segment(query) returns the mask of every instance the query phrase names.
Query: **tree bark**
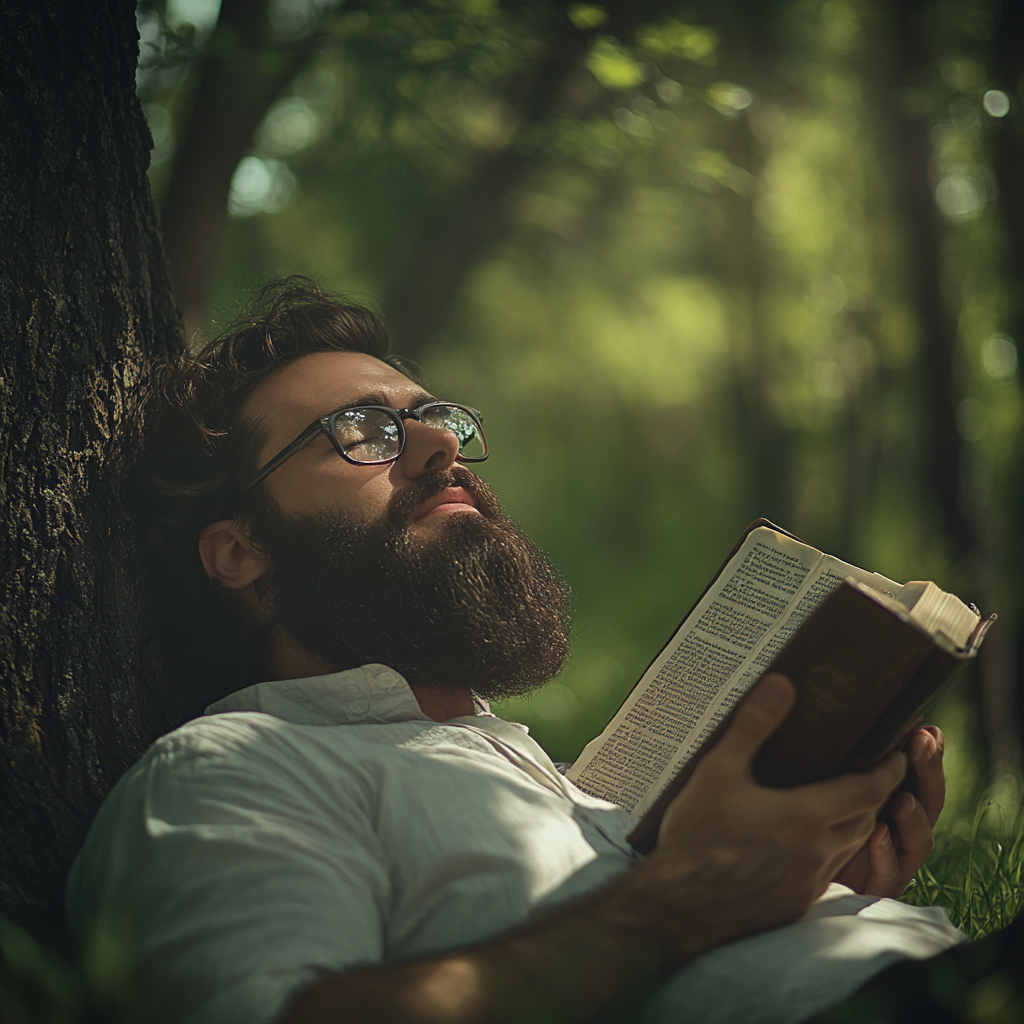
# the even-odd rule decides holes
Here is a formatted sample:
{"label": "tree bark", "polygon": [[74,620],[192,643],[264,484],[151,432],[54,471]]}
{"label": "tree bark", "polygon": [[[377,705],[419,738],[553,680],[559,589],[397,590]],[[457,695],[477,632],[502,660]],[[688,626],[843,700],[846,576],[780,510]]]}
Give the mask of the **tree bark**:
{"label": "tree bark", "polygon": [[4,912],[37,929],[60,920],[64,876],[96,808],[116,779],[160,731],[162,720],[150,689],[157,677],[156,654],[143,643],[139,561],[123,493],[123,471],[140,356],[176,348],[182,337],[146,179],[150,138],[134,92],[137,39],[132,0],[36,0],[0,6],[0,335],[0,431],[0,494],[5,514],[0,530],[0,725],[4,755],[0,763],[0,899]]}

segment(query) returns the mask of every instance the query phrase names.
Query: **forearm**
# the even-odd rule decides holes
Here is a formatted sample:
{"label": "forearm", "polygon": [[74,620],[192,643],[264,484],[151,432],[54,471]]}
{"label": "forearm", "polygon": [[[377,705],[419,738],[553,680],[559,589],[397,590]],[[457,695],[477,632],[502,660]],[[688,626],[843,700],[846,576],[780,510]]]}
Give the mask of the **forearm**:
{"label": "forearm", "polygon": [[[500,940],[436,958],[326,977],[299,995],[281,1024],[360,1024],[385,1020],[399,1024],[497,1024],[508,1022],[555,1020],[568,1023],[600,1020],[611,1008],[627,1005],[649,993],[671,968],[689,957],[660,936],[649,920],[650,892],[659,882],[646,863],[598,894]],[[695,947],[702,944],[696,935],[692,940]]]}
{"label": "forearm", "polygon": [[526,1020],[597,1021],[603,1009],[649,992],[663,973],[663,962],[656,951],[624,946],[582,929],[564,929],[556,946],[552,933],[525,933],[501,942],[434,959],[325,978],[299,995],[282,1024],[376,1024],[383,1020],[397,1024],[496,1024]]}

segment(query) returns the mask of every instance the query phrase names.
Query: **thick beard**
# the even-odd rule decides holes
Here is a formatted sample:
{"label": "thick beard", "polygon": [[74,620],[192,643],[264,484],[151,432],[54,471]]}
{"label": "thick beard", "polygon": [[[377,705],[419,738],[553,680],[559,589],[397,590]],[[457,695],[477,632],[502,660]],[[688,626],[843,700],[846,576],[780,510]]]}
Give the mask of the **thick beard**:
{"label": "thick beard", "polygon": [[[473,474],[459,466],[425,475],[397,493],[380,519],[362,523],[339,511],[289,518],[268,507],[253,516],[253,535],[273,564],[267,582],[277,624],[295,644],[339,671],[372,662],[387,664],[416,685],[468,689],[485,698],[520,695],[546,683],[559,673],[569,650],[569,590],[531,540],[502,512],[497,495]],[[470,491],[481,514],[453,513],[416,536],[410,529],[414,511],[433,495],[455,485]]]}

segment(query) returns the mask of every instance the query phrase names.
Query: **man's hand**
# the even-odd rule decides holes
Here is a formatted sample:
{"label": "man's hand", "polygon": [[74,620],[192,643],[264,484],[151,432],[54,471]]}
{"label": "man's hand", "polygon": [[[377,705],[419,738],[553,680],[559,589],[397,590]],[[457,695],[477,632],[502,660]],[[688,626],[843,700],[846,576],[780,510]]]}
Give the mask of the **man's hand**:
{"label": "man's hand", "polygon": [[893,838],[889,825],[883,822],[877,825],[867,842],[834,879],[860,893],[890,897],[898,896],[930,854],[933,847],[932,829],[943,807],[945,796],[943,761],[945,739],[940,729],[933,726],[918,730],[905,747],[911,770],[905,788],[890,803],[891,815],[898,834]]}
{"label": "man's hand", "polygon": [[703,759],[664,817],[657,846],[648,858],[613,883],[535,925],[498,940],[430,959],[325,977],[300,994],[282,1018],[282,1024],[336,1024],[387,1020],[399,1024],[489,1024],[535,1019],[592,1022],[632,991],[642,990],[699,953],[738,936],[788,922],[800,916],[873,832],[877,813],[906,774],[907,757],[894,753],[869,772],[787,790],[762,788],[754,781],[751,764],[754,754],[791,709],[796,694],[790,681],[775,673],[762,679],[738,708],[724,736]]}
{"label": "man's hand", "polygon": [[905,774],[907,757],[894,753],[869,773],[842,777],[790,789],[769,789],[758,785],[752,776],[752,756],[790,711],[796,694],[792,684],[780,674],[765,676],[738,708],[728,731],[700,763],[689,782],[669,808],[662,823],[658,844],[649,859],[622,882],[637,908],[655,900],[666,910],[644,923],[650,932],[660,932],[675,954],[683,958],[742,934],[785,923],[799,917],[872,834],[878,812]]}

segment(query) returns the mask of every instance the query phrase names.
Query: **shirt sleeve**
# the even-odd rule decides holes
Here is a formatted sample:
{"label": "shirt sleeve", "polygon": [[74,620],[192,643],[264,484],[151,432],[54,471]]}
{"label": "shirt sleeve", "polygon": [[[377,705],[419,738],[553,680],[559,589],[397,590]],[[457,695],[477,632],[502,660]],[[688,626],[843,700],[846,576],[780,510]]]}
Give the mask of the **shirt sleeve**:
{"label": "shirt sleeve", "polygon": [[306,733],[262,714],[231,714],[207,718],[164,739],[119,783],[101,811],[69,880],[69,917],[80,934],[106,913],[127,913],[137,936],[138,974],[149,1018],[196,1024],[268,1024],[280,1014],[291,995],[324,971],[336,972],[382,961],[389,887],[386,859],[373,828],[373,780],[361,774],[358,763],[339,771],[337,761],[323,762],[301,740]]}

